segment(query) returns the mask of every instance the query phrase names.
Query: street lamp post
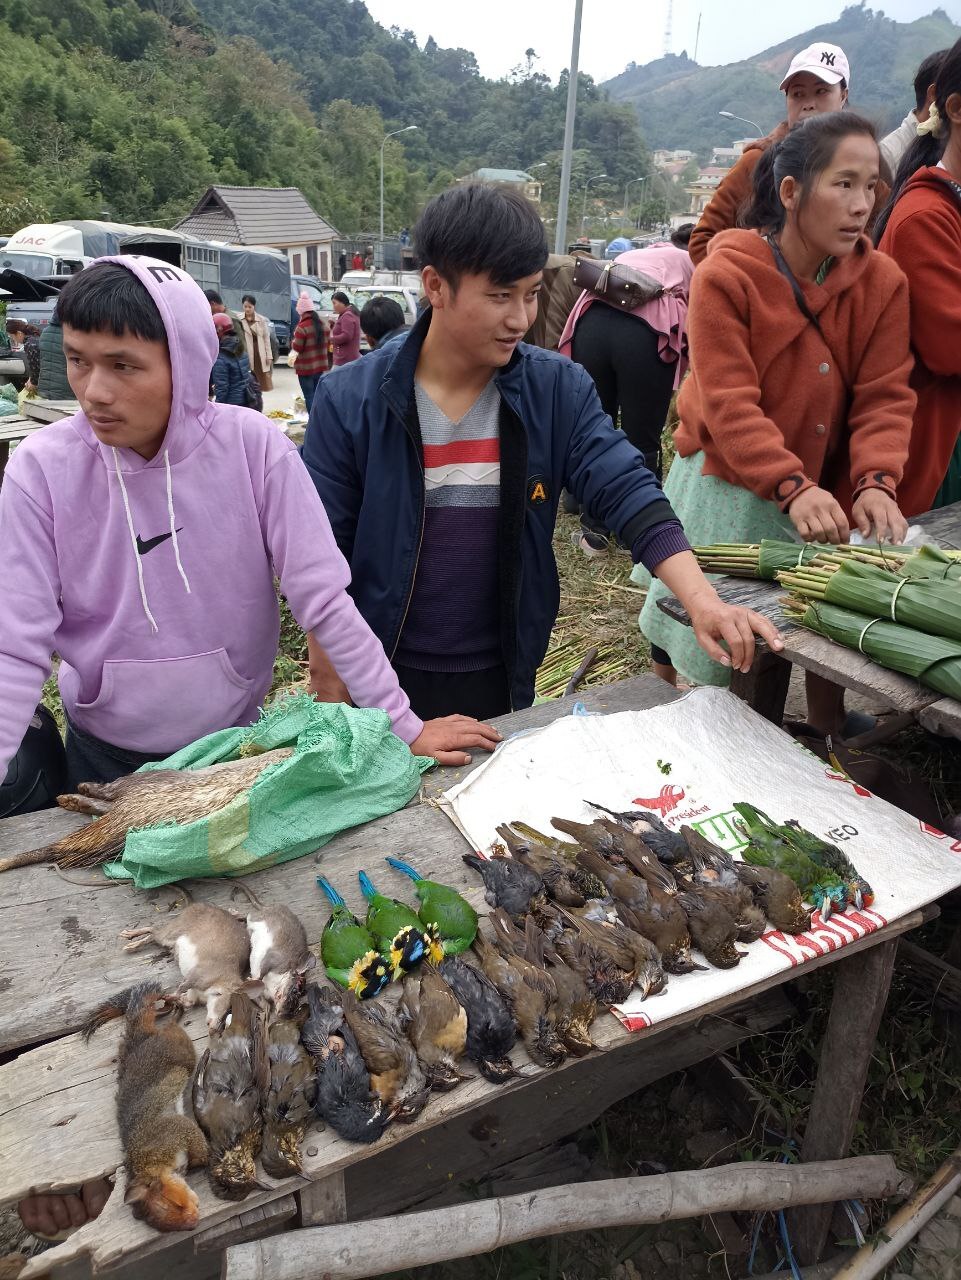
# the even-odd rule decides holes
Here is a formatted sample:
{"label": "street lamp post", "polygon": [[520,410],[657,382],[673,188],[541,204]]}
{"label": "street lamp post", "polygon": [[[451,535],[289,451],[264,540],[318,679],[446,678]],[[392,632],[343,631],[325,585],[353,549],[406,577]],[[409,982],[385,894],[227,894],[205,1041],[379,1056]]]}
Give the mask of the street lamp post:
{"label": "street lamp post", "polygon": [[586,218],[586,209],[589,185],[594,182],[608,177],[607,173],[601,173],[588,178],[585,183],[582,207],[581,225],[581,233],[583,234],[584,225]]}
{"label": "street lamp post", "polygon": [[629,180],[625,187],[624,210],[624,216],[628,218],[628,194],[630,186],[636,183],[644,183],[650,180],[651,175],[649,174]]}
{"label": "street lamp post", "polygon": [[718,112],[718,115],[726,119],[738,121],[749,125],[757,131],[759,137],[764,137],[764,130],[755,122],[746,118],[738,116],[731,112],[723,110]]}
{"label": "street lamp post", "polygon": [[572,163],[573,141],[577,96],[579,50],[583,0],[575,0],[572,45],[565,122],[555,235],[555,253],[561,254],[565,253]]}
{"label": "street lamp post", "polygon": [[411,125],[389,133],[383,138],[380,153],[380,218],[379,222],[381,253],[383,255],[384,227],[384,169],[386,141],[392,137],[402,133],[419,129],[417,125]]}

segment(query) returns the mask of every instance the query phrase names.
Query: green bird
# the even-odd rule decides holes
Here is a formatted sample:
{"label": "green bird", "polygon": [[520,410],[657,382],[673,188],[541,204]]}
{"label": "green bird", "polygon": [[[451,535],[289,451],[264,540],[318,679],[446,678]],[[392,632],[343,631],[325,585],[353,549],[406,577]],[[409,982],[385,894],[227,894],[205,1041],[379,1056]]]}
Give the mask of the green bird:
{"label": "green bird", "polygon": [[368,903],[366,926],[382,954],[388,961],[395,979],[413,970],[427,957],[437,964],[443,958],[444,952],[436,933],[425,931],[420,919],[409,905],[397,899],[390,898],[378,892],[365,871],[361,870],[358,874],[361,889]]}
{"label": "green bird", "polygon": [[317,877],[317,883],[332,906],[332,913],[322,932],[320,944],[321,956],[328,976],[341,986],[350,989],[361,999],[368,999],[376,995],[389,983],[391,975],[386,960],[379,954],[372,935],[349,910],[341,896],[325,878]]}
{"label": "green bird", "polygon": [[387,857],[385,862],[414,881],[420,905],[418,915],[421,922],[426,927],[435,926],[442,944],[445,955],[455,955],[469,948],[477,935],[478,917],[472,906],[453,888],[424,878],[410,865],[398,859]]}
{"label": "green bird", "polygon": [[773,867],[785,873],[796,883],[804,898],[819,909],[822,921],[826,921],[836,909],[843,911],[848,901],[847,887],[836,873],[798,848],[786,836],[767,814],[747,803],[737,803],[733,806],[743,820],[741,824],[749,842],[741,852],[742,859],[750,865]]}
{"label": "green bird", "polygon": [[848,900],[859,911],[874,904],[874,892],[870,885],[859,873],[845,853],[837,846],[820,838],[802,827],[796,819],[788,819],[781,829],[790,843],[833,871],[846,883]]}

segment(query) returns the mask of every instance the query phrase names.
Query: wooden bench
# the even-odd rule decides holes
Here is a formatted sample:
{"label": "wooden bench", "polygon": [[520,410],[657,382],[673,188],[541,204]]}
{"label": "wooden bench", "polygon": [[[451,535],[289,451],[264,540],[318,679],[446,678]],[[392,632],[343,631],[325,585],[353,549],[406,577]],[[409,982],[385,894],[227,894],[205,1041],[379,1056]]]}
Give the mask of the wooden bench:
{"label": "wooden bench", "polygon": [[[785,648],[775,655],[762,644],[753,669],[747,674],[734,673],[730,687],[754,709],[777,725],[782,719],[793,664],[879,702],[895,713],[879,727],[852,744],[864,746],[890,736],[914,721],[934,733],[961,738],[961,704],[898,673],[889,671],[865,656],[785,620],[780,605],[786,590],[776,582],[722,577],[715,584],[721,598],[730,603],[743,605],[771,619],[780,628]],[[961,549],[961,502],[911,520],[945,549]],[[659,602],[660,607],[670,618],[689,626],[690,619],[678,600],[670,597]]]}
{"label": "wooden bench", "polygon": [[[329,1130],[310,1129],[304,1144],[304,1178],[279,1182],[263,1177],[263,1188],[237,1205],[214,1198],[203,1172],[191,1176],[201,1201],[201,1227],[189,1237],[160,1235],[135,1220],[122,1202],[123,1174],[102,1216],[27,1268],[26,1278],[54,1271],[87,1253],[95,1270],[130,1262],[138,1279],[147,1272],[146,1258],[176,1246],[214,1249],[276,1229],[296,1215],[301,1226],[396,1213],[545,1146],[595,1120],[608,1106],[663,1076],[713,1056],[791,1016],[781,988],[793,975],[790,970],[643,1032],[628,1033],[613,1016],[601,1016],[593,1031],[600,1051],[549,1072],[532,1065],[519,1048],[514,1055],[522,1076],[500,1088],[477,1077],[433,1099],[413,1126],[394,1125],[373,1149],[344,1143]],[[88,1013],[108,995],[149,975],[170,983],[177,981],[171,961],[123,952],[117,933],[171,907],[179,897],[176,886],[141,894],[124,883],[107,887],[98,872],[73,872],[68,879],[45,865],[0,874],[0,1051],[18,1053],[0,1069],[0,1203],[12,1203],[31,1191],[70,1188],[89,1178],[113,1173],[122,1162],[114,1109],[117,1026],[104,1028],[85,1047],[76,1032]],[[388,852],[408,855],[425,873],[455,885],[483,912],[482,885],[460,860],[468,845],[433,801],[464,772],[441,768],[427,776],[421,795],[402,811],[345,833],[312,855],[248,877],[263,902],[286,901],[303,919],[310,939],[316,942],[329,910],[314,881],[320,870],[358,907],[357,870],[379,871]],[[872,1050],[887,995],[898,937],[923,921],[924,912],[916,912],[837,952],[831,952],[805,969],[838,962],[834,1001],[803,1149],[804,1159],[835,1159],[848,1153]],[[52,810],[0,822],[0,856],[47,843],[82,823],[79,815]],[[581,693],[588,711],[609,712],[654,707],[678,694],[651,675]],[[798,1210],[794,1235],[802,1256],[813,1260],[824,1244],[831,1206]],[[570,711],[574,700],[565,698],[499,720],[505,733],[541,726]],[[194,898],[223,905],[247,902],[230,880],[198,884]],[[193,1011],[183,1023],[200,1048],[206,1033],[202,1012]]]}
{"label": "wooden bench", "polygon": [[0,419],[0,484],[2,484],[3,475],[8,460],[11,445],[18,443],[39,429],[43,424],[30,418],[19,416],[7,416]]}

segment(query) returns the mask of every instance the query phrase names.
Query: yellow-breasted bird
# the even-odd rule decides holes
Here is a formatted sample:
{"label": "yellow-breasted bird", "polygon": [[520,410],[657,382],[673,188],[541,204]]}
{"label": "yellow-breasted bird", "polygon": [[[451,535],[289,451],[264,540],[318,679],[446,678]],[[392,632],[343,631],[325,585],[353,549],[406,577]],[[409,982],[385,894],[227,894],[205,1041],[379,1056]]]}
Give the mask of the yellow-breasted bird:
{"label": "yellow-breasted bird", "polygon": [[233,993],[223,1031],[211,1033],[209,1047],[203,1054],[194,1078],[192,1093],[194,1113],[210,1144],[209,1174],[214,1193],[226,1199],[243,1199],[256,1185],[255,1159],[261,1147],[263,1128],[262,1106],[270,1078],[263,1014],[244,992]]}
{"label": "yellow-breasted bird", "polygon": [[409,863],[387,856],[386,861],[392,867],[414,881],[416,894],[420,903],[418,915],[424,926],[436,926],[446,955],[457,954],[469,948],[477,932],[478,916],[472,906],[452,887],[423,878]]}
{"label": "yellow-breasted bird", "polygon": [[349,991],[345,991],[343,1001],[344,1014],[369,1071],[372,1087],[391,1118],[402,1123],[409,1123],[419,1115],[427,1101],[430,1090],[427,1074],[413,1047],[402,1031],[395,1012],[381,1003],[361,1002]]}
{"label": "yellow-breasted bird", "polygon": [[427,932],[414,911],[408,904],[378,892],[366,872],[362,870],[357,873],[361,889],[368,904],[365,925],[382,954],[389,960],[395,980],[414,969],[428,956],[436,961],[443,957],[443,949],[438,938],[436,929]]}
{"label": "yellow-breasted bird", "polygon": [[465,1079],[457,1070],[457,1063],[465,1053],[467,1037],[467,1014],[447,982],[433,965],[425,963],[417,974],[406,976],[400,1008],[408,1015],[406,1031],[422,1063],[426,1065],[431,1089],[447,1091]]}

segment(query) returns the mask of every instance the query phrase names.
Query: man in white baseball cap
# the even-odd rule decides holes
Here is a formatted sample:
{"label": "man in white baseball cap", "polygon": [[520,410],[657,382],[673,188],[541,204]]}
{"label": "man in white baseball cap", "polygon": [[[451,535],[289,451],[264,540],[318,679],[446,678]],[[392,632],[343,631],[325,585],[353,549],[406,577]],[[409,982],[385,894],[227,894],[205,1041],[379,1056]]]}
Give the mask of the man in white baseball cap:
{"label": "man in white baseball cap", "polygon": [[785,93],[787,116],[770,134],[747,145],[738,161],[718,187],[691,236],[689,247],[690,256],[697,264],[705,257],[711,238],[720,231],[736,226],[739,210],[751,196],[754,170],[762,153],[783,138],[790,128],[814,114],[841,110],[847,104],[850,73],[848,60],[841,47],[818,41],[796,55],[779,87]]}

